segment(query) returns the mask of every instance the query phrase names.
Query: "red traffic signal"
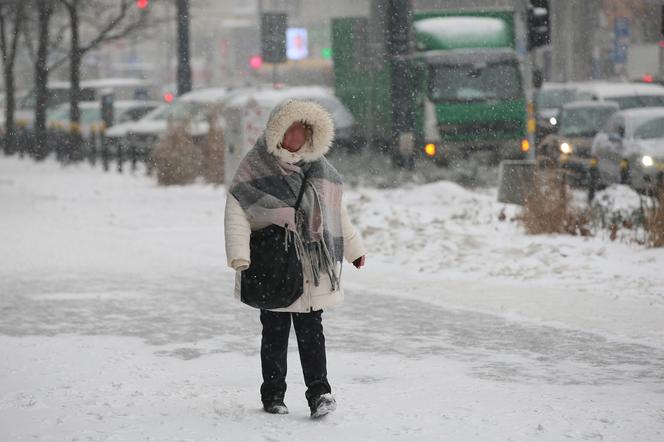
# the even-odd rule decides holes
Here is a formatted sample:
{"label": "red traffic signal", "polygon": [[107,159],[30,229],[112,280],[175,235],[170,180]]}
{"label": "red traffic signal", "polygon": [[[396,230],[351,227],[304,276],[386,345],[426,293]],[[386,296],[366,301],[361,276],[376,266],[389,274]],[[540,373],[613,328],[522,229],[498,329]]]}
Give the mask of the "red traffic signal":
{"label": "red traffic signal", "polygon": [[139,9],[143,9],[147,8],[149,4],[149,0],[136,0],[136,5]]}
{"label": "red traffic signal", "polygon": [[255,55],[250,58],[249,63],[250,67],[255,70],[256,70],[262,67],[263,61],[262,57],[258,55]]}

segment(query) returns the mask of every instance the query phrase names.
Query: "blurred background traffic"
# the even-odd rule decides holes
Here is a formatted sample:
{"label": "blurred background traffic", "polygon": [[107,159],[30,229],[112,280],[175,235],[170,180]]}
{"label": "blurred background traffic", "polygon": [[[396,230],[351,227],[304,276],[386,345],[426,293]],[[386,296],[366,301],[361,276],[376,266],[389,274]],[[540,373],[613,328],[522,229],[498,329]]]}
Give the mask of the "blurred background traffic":
{"label": "blurred background traffic", "polygon": [[[645,193],[661,184],[664,165],[664,91],[662,71],[664,44],[664,6],[660,0],[496,0],[490,1],[418,0],[312,1],[291,0],[0,0],[1,45],[3,65],[2,122],[3,151],[43,159],[51,155],[64,163],[88,160],[106,165],[145,162],[149,171],[160,164],[159,146],[163,147],[162,164],[177,162],[204,164],[214,157],[220,182],[231,176],[239,160],[260,135],[270,110],[281,100],[292,98],[314,99],[329,110],[336,124],[338,153],[345,155],[366,151],[385,160],[386,166],[413,172],[421,163],[459,170],[476,169],[475,162],[491,165],[513,160],[564,170],[571,184],[588,188],[590,197],[598,189],[614,183],[628,184]],[[205,147],[186,149],[182,143]]]}

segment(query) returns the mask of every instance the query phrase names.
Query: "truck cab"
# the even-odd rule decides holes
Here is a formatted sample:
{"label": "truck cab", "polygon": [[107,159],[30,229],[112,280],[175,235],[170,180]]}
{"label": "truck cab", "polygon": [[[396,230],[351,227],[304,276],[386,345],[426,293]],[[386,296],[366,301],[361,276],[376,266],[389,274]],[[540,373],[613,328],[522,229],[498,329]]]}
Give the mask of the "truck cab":
{"label": "truck cab", "polygon": [[512,11],[466,12],[443,12],[415,14],[414,28],[417,47],[414,60],[423,76],[423,83],[419,88],[421,105],[416,106],[416,130],[419,147],[428,156],[440,163],[459,161],[478,150],[488,151],[496,158],[521,158],[529,148],[526,141],[526,105],[519,58],[514,48],[515,41]]}
{"label": "truck cab", "polygon": [[[460,162],[475,151],[487,151],[492,159],[523,158],[530,147],[526,138],[526,102],[520,61],[517,53],[513,10],[450,11],[415,12],[413,22],[414,49],[407,56],[412,97],[413,132],[410,140],[391,152],[396,156],[424,156],[442,165]],[[335,93],[351,111],[369,143],[381,146],[394,146],[393,125],[398,110],[393,109],[391,93],[396,80],[389,60],[369,43],[371,29],[368,18],[349,17],[332,20]]]}

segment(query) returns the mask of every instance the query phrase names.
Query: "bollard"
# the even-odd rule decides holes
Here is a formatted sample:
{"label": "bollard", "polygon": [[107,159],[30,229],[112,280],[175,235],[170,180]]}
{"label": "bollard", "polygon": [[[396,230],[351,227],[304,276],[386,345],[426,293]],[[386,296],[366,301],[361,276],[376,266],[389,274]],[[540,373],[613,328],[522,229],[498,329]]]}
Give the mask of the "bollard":
{"label": "bollard", "polygon": [[135,144],[131,143],[130,149],[131,171],[136,171],[137,169],[138,155],[138,150],[135,145]]}
{"label": "bollard", "polygon": [[92,124],[90,130],[89,141],[89,160],[92,165],[96,165],[97,147],[97,130],[96,125]]}
{"label": "bollard", "polygon": [[631,174],[629,161],[626,159],[621,159],[620,164],[620,184],[629,185],[631,181]]}
{"label": "bollard", "polygon": [[589,176],[589,181],[588,202],[592,202],[597,191],[599,186],[599,180],[598,161],[596,157],[592,157],[590,161],[590,166],[588,170]]}

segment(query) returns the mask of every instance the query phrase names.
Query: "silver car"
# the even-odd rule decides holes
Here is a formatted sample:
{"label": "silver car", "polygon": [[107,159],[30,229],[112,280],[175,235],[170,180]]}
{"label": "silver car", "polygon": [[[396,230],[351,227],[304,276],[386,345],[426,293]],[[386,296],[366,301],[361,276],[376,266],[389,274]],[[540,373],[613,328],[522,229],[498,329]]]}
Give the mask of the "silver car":
{"label": "silver car", "polygon": [[591,153],[595,162],[600,186],[609,185],[615,183],[629,184],[636,189],[643,191],[647,190],[657,183],[661,183],[664,175],[664,107],[652,107],[625,110],[615,113],[608,121],[605,127],[594,139],[591,149]]}
{"label": "silver car", "polygon": [[535,92],[535,98],[537,113],[537,132],[538,140],[555,131],[559,123],[560,112],[564,104],[575,100],[575,85],[568,83],[544,83],[541,88]]}

